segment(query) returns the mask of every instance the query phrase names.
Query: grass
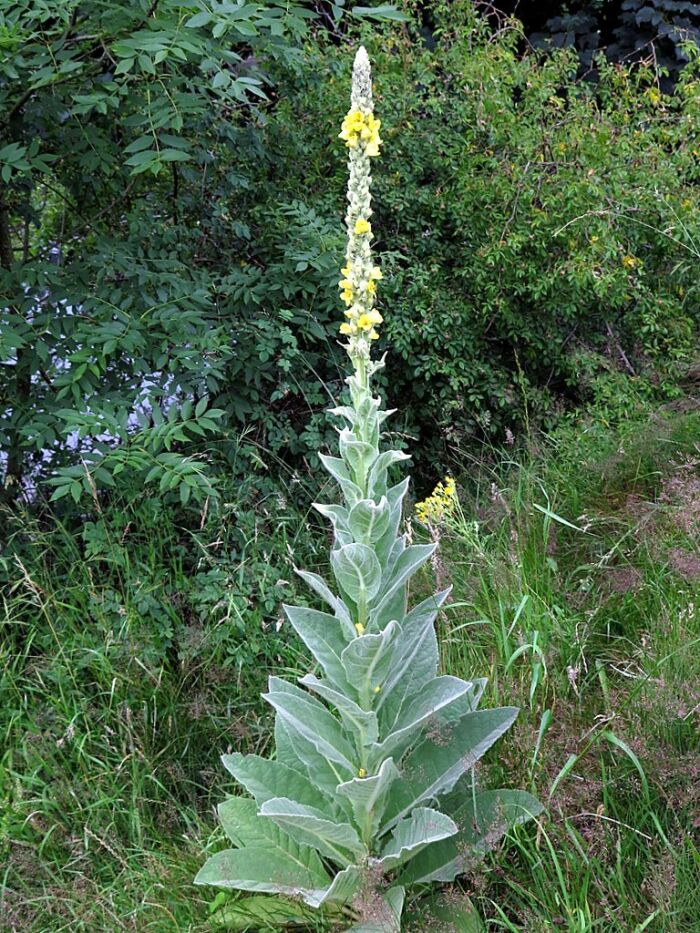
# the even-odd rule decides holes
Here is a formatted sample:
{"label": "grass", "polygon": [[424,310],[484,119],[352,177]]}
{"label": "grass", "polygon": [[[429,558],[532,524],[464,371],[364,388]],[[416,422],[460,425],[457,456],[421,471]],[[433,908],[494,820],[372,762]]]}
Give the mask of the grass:
{"label": "grass", "polygon": [[[549,806],[546,819],[515,831],[464,884],[491,930],[691,933],[700,929],[700,472],[698,411],[666,411],[617,430],[582,422],[493,466],[466,467],[460,511],[433,533],[441,538],[441,559],[419,584],[453,583],[453,601],[439,621],[444,670],[457,675],[490,677],[484,704],[513,703],[522,707],[521,718],[482,767],[483,783],[531,788]],[[243,513],[244,493],[237,505],[188,528],[175,527],[165,514],[127,507],[90,517],[79,530],[29,518],[11,527],[5,562],[0,657],[0,864],[4,866],[0,929],[24,931],[192,931],[209,929],[208,910],[216,894],[190,884],[207,851],[221,845],[213,807],[232,788],[218,762],[220,752],[268,749],[270,717],[258,697],[267,670],[294,674],[307,663],[284,626],[277,632],[278,602],[291,594],[291,564],[318,561],[323,535],[305,533],[305,517],[264,500],[253,521]]]}

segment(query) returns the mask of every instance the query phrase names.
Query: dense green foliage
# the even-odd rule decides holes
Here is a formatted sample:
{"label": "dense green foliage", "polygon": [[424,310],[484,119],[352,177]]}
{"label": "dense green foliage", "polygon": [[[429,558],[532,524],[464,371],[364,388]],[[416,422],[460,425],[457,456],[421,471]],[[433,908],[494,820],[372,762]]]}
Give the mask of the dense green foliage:
{"label": "dense green foliage", "polygon": [[[210,14],[171,1],[156,6],[65,4],[53,19],[41,4],[15,4],[3,17],[2,108],[2,291],[7,295],[1,343],[2,444],[8,453],[9,490],[23,472],[41,480],[57,468],[55,496],[82,496],[122,479],[165,496],[210,496],[222,471],[249,472],[257,443],[296,466],[330,434],[323,409],[341,387],[334,330],[343,179],[342,160],[326,158],[337,133],[349,55],[335,37],[347,18],[328,32],[304,4],[255,3]],[[380,169],[375,228],[387,251],[384,305],[389,323],[388,401],[401,398],[425,459],[478,434],[513,428],[526,409],[549,419],[560,406],[605,393],[610,371],[624,370],[650,392],[671,392],[697,331],[698,93],[695,62],[685,70],[674,98],[660,95],[653,68],[600,66],[597,84],[577,80],[574,53],[521,53],[517,26],[494,34],[463,0],[431,4],[435,47],[424,46],[419,23],[374,25],[366,38],[382,79],[384,131],[394,153],[391,166]]]}
{"label": "dense green foliage", "polygon": [[[204,439],[273,403],[277,377],[270,360],[281,337],[263,338],[275,328],[262,314],[247,315],[231,272],[246,256],[251,218],[241,215],[237,197],[252,183],[244,164],[262,156],[260,133],[271,87],[269,68],[295,66],[302,41],[321,27],[310,4],[285,0],[253,3],[187,4],[179,1],[34,3],[25,0],[0,12],[0,289],[3,299],[0,345],[0,443],[8,455],[6,486],[11,494],[33,463],[40,479],[54,466],[63,467],[54,496],[89,494],[92,486],[110,487],[122,471],[165,492],[178,489],[184,504],[193,490],[200,498],[212,492],[211,479],[202,462]],[[329,20],[335,29],[346,15],[340,3]],[[372,16],[392,16],[389,4]],[[224,444],[224,456],[235,457],[230,445]]]}
{"label": "dense green foliage", "polygon": [[611,60],[628,64],[632,61],[653,61],[663,72],[662,82],[669,88],[688,60],[685,47],[689,41],[697,44],[700,34],[700,4],[675,0],[575,0],[565,3],[556,0],[525,6],[511,0],[505,0],[498,7],[514,12],[522,19],[529,38],[534,44],[575,47],[583,66],[590,69],[597,54],[601,51]]}

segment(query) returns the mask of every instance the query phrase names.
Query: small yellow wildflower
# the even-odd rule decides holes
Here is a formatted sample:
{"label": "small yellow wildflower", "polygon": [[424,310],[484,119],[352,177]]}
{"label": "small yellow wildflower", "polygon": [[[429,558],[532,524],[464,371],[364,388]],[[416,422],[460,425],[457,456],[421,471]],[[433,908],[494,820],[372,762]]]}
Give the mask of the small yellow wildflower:
{"label": "small yellow wildflower", "polygon": [[453,477],[447,476],[443,482],[439,482],[431,495],[415,505],[415,515],[422,524],[438,524],[453,512],[457,502],[456,485]]}
{"label": "small yellow wildflower", "polygon": [[370,275],[370,279],[377,281],[382,280],[383,276],[382,272],[379,266],[373,266]]}
{"label": "small yellow wildflower", "polygon": [[367,287],[367,291],[370,295],[374,295],[376,292],[376,282],[372,281],[369,281]]}
{"label": "small yellow wildflower", "polygon": [[638,259],[631,255],[625,255],[622,260],[622,265],[626,268],[632,269],[636,267],[638,263]]}
{"label": "small yellow wildflower", "polygon": [[353,303],[353,293],[352,289],[346,289],[341,292],[341,298],[345,303],[345,304],[349,306]]}
{"label": "small yellow wildflower", "polygon": [[341,334],[349,336],[353,335],[356,331],[356,327],[352,324],[345,322],[340,324],[340,328],[339,329]]}
{"label": "small yellow wildflower", "polygon": [[359,218],[356,222],[354,227],[354,231],[356,235],[362,235],[366,234],[371,235],[371,225],[367,220],[363,218]]}
{"label": "small yellow wildflower", "polygon": [[364,768],[360,768],[358,771],[358,778],[362,778],[366,777],[367,772]]}
{"label": "small yellow wildflower", "polygon": [[379,333],[374,329],[372,329],[369,333],[368,335],[370,340],[375,340],[379,339]]}
{"label": "small yellow wildflower", "polygon": [[373,688],[373,692],[376,694],[380,693],[381,687],[378,685]]}
{"label": "small yellow wildflower", "polygon": [[365,626],[363,624],[358,622],[355,626],[357,632],[360,636],[364,634],[365,630]]}

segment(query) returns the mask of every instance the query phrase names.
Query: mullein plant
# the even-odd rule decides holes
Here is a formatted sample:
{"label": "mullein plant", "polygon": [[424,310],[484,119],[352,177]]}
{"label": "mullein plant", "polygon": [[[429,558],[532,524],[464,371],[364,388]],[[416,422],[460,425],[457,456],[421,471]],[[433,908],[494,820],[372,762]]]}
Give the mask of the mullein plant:
{"label": "mullein plant", "polygon": [[[233,846],[210,857],[195,882],[254,893],[235,909],[247,908],[240,923],[268,922],[277,927],[302,922],[305,910],[320,910],[353,931],[400,931],[406,891],[436,882],[450,882],[467,870],[513,826],[540,812],[538,801],[524,791],[480,789],[475,774],[476,763],[516,719],[517,708],[477,709],[486,680],[467,681],[438,673],[438,645],[433,623],[450,590],[438,593],[409,608],[408,581],[433,554],[435,544],[409,544],[399,530],[409,479],[390,484],[390,468],[408,456],[399,450],[382,449],[382,426],[389,414],[371,391],[371,378],[384,363],[371,355],[382,318],[374,303],[382,274],[372,257],[370,160],[380,154],[380,122],[374,117],[369,59],[361,47],[354,61],[351,104],[340,134],[349,154],[347,249],[340,283],[345,319],[340,328],[353,369],[348,378],[349,404],[331,410],[341,422],[338,457],[320,455],[320,461],[339,487],[341,504],[314,505],[332,524],[334,540],[330,555],[331,582],[314,573],[297,571],[328,609],[284,606],[287,618],[316,661],[315,669],[295,684],[271,675],[265,698],[275,710],[275,759],[235,753],[222,756],[224,766],[251,796],[233,796],[218,806],[220,821]],[[279,902],[259,894],[283,896]]]}

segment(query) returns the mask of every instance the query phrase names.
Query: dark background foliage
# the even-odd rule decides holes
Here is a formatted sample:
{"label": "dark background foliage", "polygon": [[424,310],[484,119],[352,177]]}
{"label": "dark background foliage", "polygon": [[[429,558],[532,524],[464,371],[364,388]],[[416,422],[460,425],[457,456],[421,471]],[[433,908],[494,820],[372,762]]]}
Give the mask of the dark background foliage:
{"label": "dark background foliage", "polygon": [[[670,88],[688,59],[684,46],[689,42],[697,43],[700,26],[700,4],[676,0],[580,0],[568,3],[551,0],[536,3],[504,0],[494,5],[499,11],[514,14],[521,20],[529,40],[537,46],[572,47],[578,51],[582,66],[591,67],[596,52],[603,50],[610,60],[627,63],[652,58],[663,73],[662,79],[666,88]],[[496,11],[489,11],[490,4],[483,5],[492,18],[499,16]]]}

